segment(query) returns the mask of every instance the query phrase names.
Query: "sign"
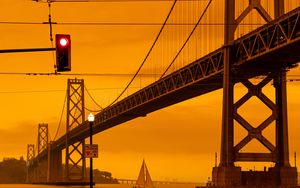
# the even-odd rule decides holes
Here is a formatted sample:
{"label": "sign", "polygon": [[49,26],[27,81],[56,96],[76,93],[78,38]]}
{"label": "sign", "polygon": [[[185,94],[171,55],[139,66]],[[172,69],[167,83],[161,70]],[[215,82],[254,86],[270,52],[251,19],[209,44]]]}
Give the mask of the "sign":
{"label": "sign", "polygon": [[98,158],[98,145],[96,144],[91,144],[93,145],[87,144],[85,146],[85,158]]}

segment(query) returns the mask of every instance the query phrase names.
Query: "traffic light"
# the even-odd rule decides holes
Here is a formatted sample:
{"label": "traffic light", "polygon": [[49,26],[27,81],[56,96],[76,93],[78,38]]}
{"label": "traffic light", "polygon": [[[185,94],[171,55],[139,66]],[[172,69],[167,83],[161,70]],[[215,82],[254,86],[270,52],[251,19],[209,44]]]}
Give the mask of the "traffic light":
{"label": "traffic light", "polygon": [[57,72],[70,71],[71,69],[71,44],[70,35],[62,34],[56,34],[56,64]]}

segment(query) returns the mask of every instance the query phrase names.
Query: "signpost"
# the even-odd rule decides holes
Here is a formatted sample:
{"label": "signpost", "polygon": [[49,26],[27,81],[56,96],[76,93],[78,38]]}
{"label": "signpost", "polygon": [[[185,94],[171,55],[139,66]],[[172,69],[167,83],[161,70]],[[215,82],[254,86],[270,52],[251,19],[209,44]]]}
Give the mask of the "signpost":
{"label": "signpost", "polygon": [[[93,147],[93,130],[94,116],[91,112],[88,116],[88,118],[90,129],[90,143],[89,147],[91,149],[87,151],[89,151],[88,153],[89,158],[90,156],[90,188],[93,188],[93,156],[98,156],[98,147],[96,144],[96,147]],[[84,153],[87,154],[87,153],[88,152]],[[96,149],[97,151],[95,151]]]}
{"label": "signpost", "polygon": [[85,158],[98,158],[98,144],[91,144],[93,145],[89,144],[86,144],[85,147]]}

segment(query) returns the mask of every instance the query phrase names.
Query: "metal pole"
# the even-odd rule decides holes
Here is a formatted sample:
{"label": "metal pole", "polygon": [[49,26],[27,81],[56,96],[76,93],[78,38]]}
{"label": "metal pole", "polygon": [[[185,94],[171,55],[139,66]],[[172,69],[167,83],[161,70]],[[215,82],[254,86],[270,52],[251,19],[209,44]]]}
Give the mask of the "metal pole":
{"label": "metal pole", "polygon": [[[90,188],[94,187],[93,186],[93,159],[94,158],[90,157]],[[92,130],[93,122],[90,122],[90,146],[92,147],[93,142],[92,137]]]}
{"label": "metal pole", "polygon": [[0,50],[0,53],[11,53],[26,52],[31,52],[46,51],[54,51],[57,49],[55,48],[32,48],[30,49],[4,49]]}

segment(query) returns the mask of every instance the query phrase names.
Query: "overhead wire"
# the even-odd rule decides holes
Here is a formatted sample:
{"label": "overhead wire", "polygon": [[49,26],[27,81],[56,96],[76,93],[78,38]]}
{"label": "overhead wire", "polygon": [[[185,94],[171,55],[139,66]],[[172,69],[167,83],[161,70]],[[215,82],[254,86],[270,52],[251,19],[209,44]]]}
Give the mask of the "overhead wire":
{"label": "overhead wire", "polygon": [[[135,74],[119,73],[82,73],[67,73],[49,72],[28,72],[0,72],[0,75],[18,75],[35,76],[88,76],[105,77],[131,77]],[[153,77],[159,75],[153,74],[139,74],[140,77]]]}
{"label": "overhead wire", "polygon": [[[103,2],[108,3],[112,3],[119,2],[117,3],[124,2],[155,2],[165,2],[174,1],[172,0],[31,0],[34,1],[42,3],[46,3],[50,1],[52,3],[74,3],[91,2],[97,2],[101,3]],[[177,0],[180,1],[200,1],[198,0]],[[205,0],[199,0],[202,1],[207,1]]]}
{"label": "overhead wire", "polygon": [[[72,25],[87,26],[134,26],[161,26],[165,23],[153,22],[51,22],[53,26],[54,25],[69,25],[74,26]],[[0,21],[0,24],[15,25],[42,25],[49,24],[49,22],[33,22],[27,21],[29,22],[23,21]],[[197,25],[208,25],[215,26],[222,25],[220,26],[227,25],[235,25],[235,24],[215,23],[203,23]],[[175,25],[181,26],[179,25],[186,26],[184,25],[189,26],[197,24],[195,23],[166,23],[165,25]],[[266,24],[254,23],[242,23],[238,25],[250,25],[259,26],[264,25]]]}
{"label": "overhead wire", "polygon": [[[0,91],[0,94],[19,94],[32,93],[30,94],[35,93],[48,93],[59,92],[63,92],[66,90],[62,90],[56,89],[58,90],[33,90],[17,91]],[[99,88],[89,89],[92,90],[110,90],[123,89],[123,87],[111,87],[109,88]],[[141,88],[139,87],[129,87],[135,89]]]}

